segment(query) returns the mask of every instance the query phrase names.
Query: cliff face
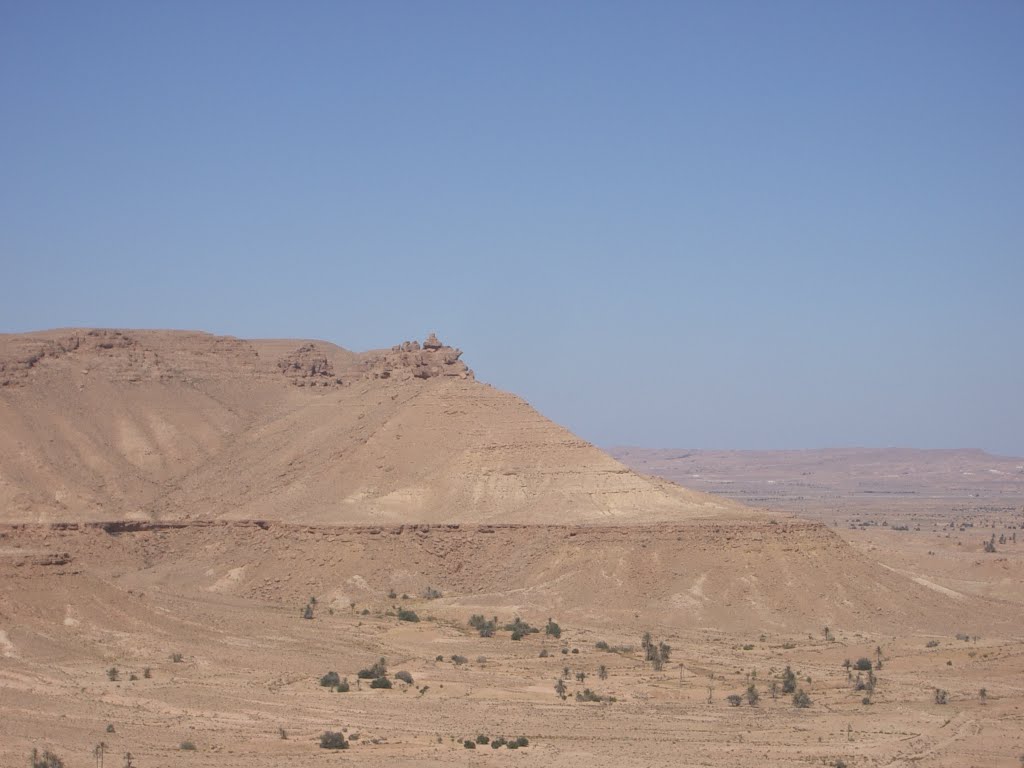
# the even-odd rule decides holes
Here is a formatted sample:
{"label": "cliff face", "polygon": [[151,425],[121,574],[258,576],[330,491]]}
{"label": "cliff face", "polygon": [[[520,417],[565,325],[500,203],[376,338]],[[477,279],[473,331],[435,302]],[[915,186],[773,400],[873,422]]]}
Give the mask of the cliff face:
{"label": "cliff face", "polygon": [[0,520],[35,521],[176,518],[260,518],[325,524],[363,522],[597,522],[754,514],[737,505],[637,474],[542,416],[520,399],[476,381],[458,350],[443,344],[432,334],[422,343],[406,342],[389,349],[356,354],[323,341],[234,339],[201,333],[84,329],[0,337]]}

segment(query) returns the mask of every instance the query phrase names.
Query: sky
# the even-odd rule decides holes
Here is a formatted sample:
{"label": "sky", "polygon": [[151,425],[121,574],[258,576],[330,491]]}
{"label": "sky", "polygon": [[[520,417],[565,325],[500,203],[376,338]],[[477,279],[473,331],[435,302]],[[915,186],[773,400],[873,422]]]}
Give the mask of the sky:
{"label": "sky", "polygon": [[538,2],[20,2],[0,0],[0,333],[69,326],[200,329],[235,336],[318,338],[360,351],[436,333],[463,351],[479,379],[521,395],[546,415],[600,445],[709,448],[809,448],[835,446],[971,447],[1024,456],[1024,2],[967,2]]}

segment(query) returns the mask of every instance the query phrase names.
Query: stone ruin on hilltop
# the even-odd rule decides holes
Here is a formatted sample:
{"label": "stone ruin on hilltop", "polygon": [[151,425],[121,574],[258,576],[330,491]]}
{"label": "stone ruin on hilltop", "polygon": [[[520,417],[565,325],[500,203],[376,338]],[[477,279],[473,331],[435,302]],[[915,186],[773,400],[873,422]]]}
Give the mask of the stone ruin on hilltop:
{"label": "stone ruin on hilltop", "polygon": [[456,377],[462,379],[474,379],[474,374],[460,359],[462,351],[444,344],[431,332],[422,345],[416,341],[407,341],[393,347],[388,351],[379,353],[367,361],[366,374],[373,378],[403,380],[412,378],[425,379],[437,377]]}

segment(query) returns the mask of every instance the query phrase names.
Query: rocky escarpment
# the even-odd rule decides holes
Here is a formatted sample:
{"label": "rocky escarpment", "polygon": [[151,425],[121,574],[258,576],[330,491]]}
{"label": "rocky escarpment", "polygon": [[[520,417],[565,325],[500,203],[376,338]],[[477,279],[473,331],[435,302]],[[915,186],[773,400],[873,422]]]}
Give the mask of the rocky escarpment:
{"label": "rocky escarpment", "polygon": [[365,374],[370,378],[403,380],[415,378],[426,379],[437,377],[450,377],[474,380],[474,374],[460,359],[463,351],[443,344],[432,332],[421,345],[416,341],[407,341],[393,347],[388,351],[373,353],[366,360]]}

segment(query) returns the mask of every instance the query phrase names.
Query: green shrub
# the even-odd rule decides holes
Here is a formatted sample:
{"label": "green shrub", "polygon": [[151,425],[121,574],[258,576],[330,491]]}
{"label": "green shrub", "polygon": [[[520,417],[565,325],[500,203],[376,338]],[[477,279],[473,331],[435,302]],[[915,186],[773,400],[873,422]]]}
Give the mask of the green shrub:
{"label": "green shrub", "polygon": [[319,682],[321,686],[332,688],[340,684],[340,678],[337,672],[333,671],[330,671],[321,677]]}
{"label": "green shrub", "polygon": [[469,739],[465,739],[463,743],[464,748],[469,749],[476,749],[476,744],[473,740]]}
{"label": "green shrub", "polygon": [[413,684],[413,678],[411,674],[407,671],[403,671],[395,673],[394,677],[399,680],[408,684],[411,685]]}
{"label": "green shrub", "polygon": [[731,706],[738,707],[742,704],[743,698],[740,694],[731,694],[726,697],[728,702]]}
{"label": "green shrub", "polygon": [[107,670],[107,676],[110,681],[119,681],[119,671],[116,667],[112,667]]}
{"label": "green shrub", "polygon": [[561,637],[561,629],[559,625],[549,618],[545,628],[545,634],[553,637],[557,639]]}
{"label": "green shrub", "polygon": [[420,620],[417,614],[412,610],[404,608],[400,608],[397,615],[399,621],[414,622],[419,622]]}
{"label": "green shrub", "polygon": [[872,669],[872,663],[870,659],[866,657],[860,657],[854,664],[854,669],[860,671],[867,671]]}
{"label": "green shrub", "polygon": [[346,749],[350,746],[342,733],[327,731],[320,735],[320,748],[325,749]]}
{"label": "green shrub", "polygon": [[490,746],[494,749],[498,749],[501,747],[506,745],[506,739],[503,737],[499,737],[492,740]]}
{"label": "green shrub", "polygon": [[605,641],[602,640],[595,643],[595,647],[599,650],[608,651],[610,648],[609,644]]}
{"label": "green shrub", "polygon": [[529,746],[529,741],[527,737],[523,736],[519,736],[515,741],[516,745],[521,748]]}
{"label": "green shrub", "polygon": [[179,746],[180,750],[187,751],[195,751],[196,747],[194,743],[190,740],[186,740],[181,742]]}
{"label": "green shrub", "polygon": [[457,666],[465,664],[469,661],[466,657],[459,655],[451,655],[451,661]]}
{"label": "green shrub", "polygon": [[479,734],[476,738],[476,743],[480,745],[486,745],[490,742],[489,737],[483,734]]}
{"label": "green shrub", "polygon": [[391,681],[386,677],[380,677],[371,681],[370,688],[375,689],[391,689],[392,685]]}
{"label": "green shrub", "polygon": [[481,637],[492,637],[496,631],[497,625],[497,621],[496,617],[490,620],[486,619],[483,615],[475,614],[469,620],[469,625],[478,631]]}
{"label": "green shrub", "polygon": [[800,689],[794,694],[793,701],[794,706],[798,708],[807,708],[811,706],[812,702],[808,694],[801,689]]}
{"label": "green shrub", "polygon": [[346,677],[341,680],[337,685],[335,689],[337,693],[346,693],[350,691],[350,685]]}

